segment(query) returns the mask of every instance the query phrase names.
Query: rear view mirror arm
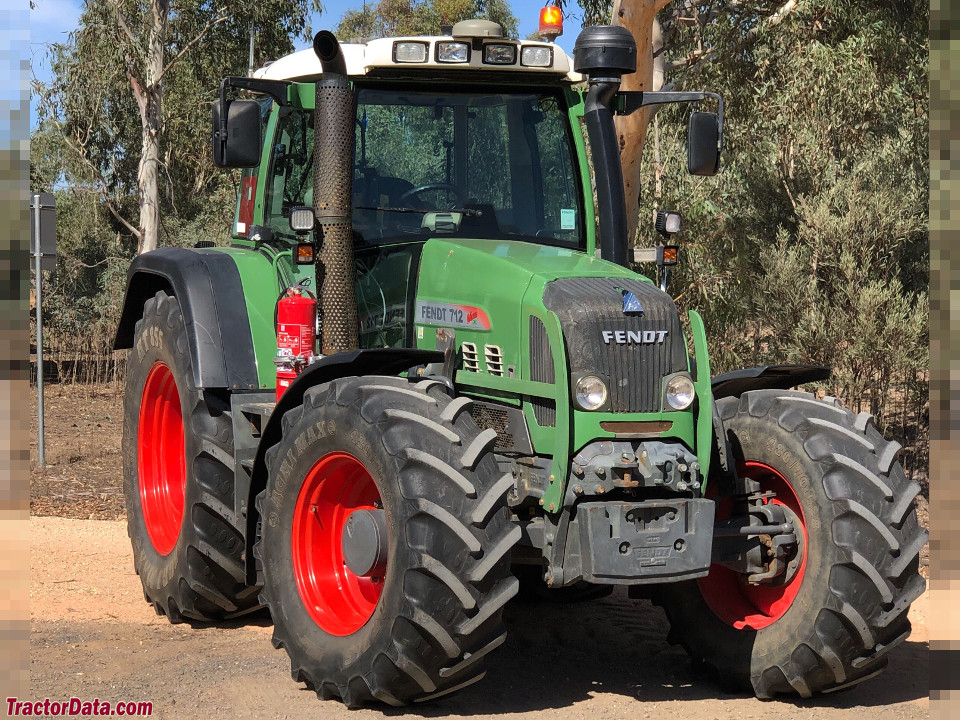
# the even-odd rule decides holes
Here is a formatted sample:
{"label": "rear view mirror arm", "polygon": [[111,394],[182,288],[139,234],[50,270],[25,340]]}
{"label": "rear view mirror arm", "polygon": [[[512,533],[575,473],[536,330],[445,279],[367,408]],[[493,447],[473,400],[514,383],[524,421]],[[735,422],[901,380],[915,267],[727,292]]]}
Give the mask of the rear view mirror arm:
{"label": "rear view mirror arm", "polygon": [[616,115],[629,115],[640,108],[657,105],[699,101],[710,98],[716,100],[718,104],[718,134],[722,144],[722,138],[724,111],[724,104],[722,96],[718,93],[698,91],[687,92],[683,91],[620,91],[615,101]]}
{"label": "rear view mirror arm", "polygon": [[225,147],[227,140],[227,123],[228,109],[227,90],[232,87],[270,96],[274,101],[283,106],[289,105],[288,88],[291,83],[287,81],[271,80],[252,78],[229,76],[223,78],[220,84],[219,94],[221,113],[220,115],[217,140],[221,148]]}

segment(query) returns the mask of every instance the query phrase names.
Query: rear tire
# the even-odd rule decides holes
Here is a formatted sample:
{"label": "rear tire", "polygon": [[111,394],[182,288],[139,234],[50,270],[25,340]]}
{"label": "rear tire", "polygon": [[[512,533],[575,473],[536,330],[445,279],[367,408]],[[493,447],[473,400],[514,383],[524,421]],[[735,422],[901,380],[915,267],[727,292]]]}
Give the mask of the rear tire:
{"label": "rear tire", "polygon": [[741,689],[751,689],[761,699],[783,693],[807,696],[856,684],[880,672],[886,665],[888,651],[906,639],[911,630],[906,611],[926,587],[918,571],[918,555],[928,536],[918,525],[912,503],[920,487],[907,480],[896,458],[900,446],[881,437],[868,414],[853,415],[832,398],[822,401],[807,393],[774,390],[746,392],[742,397],[719,400],[718,407],[739,470],[768,485],[780,485],[782,496],[794,495],[800,506],[807,541],[805,565],[795,586],[784,591],[720,583],[716,579],[725,568],[714,566],[708,578],[661,588],[659,599],[671,623],[670,639],[683,645],[692,658],[713,667],[725,681]]}
{"label": "rear tire", "polygon": [[[495,433],[479,430],[469,415],[469,399],[450,400],[440,383],[425,381],[417,385],[397,377],[342,378],[306,391],[303,405],[284,414],[282,441],[267,451],[268,485],[257,501],[262,530],[256,550],[264,575],[263,603],[270,608],[275,626],[273,645],[287,649],[294,681],[306,683],[322,699],[340,698],[349,708],[380,700],[392,706],[430,699],[458,690],[483,678],[482,658],[506,640],[501,620],[503,605],[517,593],[518,582],[510,573],[511,551],[521,532],[510,520],[505,498],[514,480],[500,471],[492,453]],[[343,524],[354,510],[375,511],[381,507],[385,514],[387,566],[368,578],[352,574],[340,556]]]}
{"label": "rear tire", "polygon": [[177,299],[161,291],[145,303],[142,319],[136,323],[133,348],[128,359],[124,405],[123,456],[128,532],[133,546],[134,566],[142,582],[145,599],[172,622],[216,620],[249,612],[257,607],[256,589],[245,586],[241,557],[244,546],[234,514],[233,436],[229,400],[209,391],[200,391],[192,384],[192,363],[183,316]]}

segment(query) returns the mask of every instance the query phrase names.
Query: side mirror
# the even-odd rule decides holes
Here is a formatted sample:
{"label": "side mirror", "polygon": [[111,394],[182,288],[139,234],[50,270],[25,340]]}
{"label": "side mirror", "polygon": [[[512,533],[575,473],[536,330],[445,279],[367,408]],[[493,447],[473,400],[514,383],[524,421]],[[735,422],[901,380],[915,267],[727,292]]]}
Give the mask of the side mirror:
{"label": "side mirror", "polygon": [[720,122],[719,117],[716,113],[692,112],[690,116],[688,128],[688,172],[693,175],[704,176],[711,176],[716,175],[719,169],[720,153]]}
{"label": "side mirror", "polygon": [[213,156],[215,164],[219,167],[232,168],[247,168],[259,166],[262,148],[260,104],[254,100],[233,100],[226,103],[226,118],[223,117],[222,106],[220,101],[213,103]]}

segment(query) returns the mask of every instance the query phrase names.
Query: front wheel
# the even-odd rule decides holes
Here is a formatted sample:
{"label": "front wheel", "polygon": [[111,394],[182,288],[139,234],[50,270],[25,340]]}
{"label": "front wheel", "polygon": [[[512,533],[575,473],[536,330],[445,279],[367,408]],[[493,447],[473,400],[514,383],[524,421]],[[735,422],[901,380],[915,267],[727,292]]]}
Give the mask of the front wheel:
{"label": "front wheel", "polygon": [[[926,586],[918,571],[918,556],[928,536],[918,525],[912,503],[920,487],[907,480],[896,458],[900,446],[881,437],[868,414],[854,415],[834,400],[822,401],[807,393],[765,389],[718,401],[718,409],[739,471],[758,483],[798,526],[799,551],[796,564],[778,584],[749,584],[744,577],[724,566],[713,565],[709,577],[662,588],[659,599],[671,623],[671,639],[683,645],[692,657],[713,667],[728,682],[766,699],[780,693],[806,696],[855,684],[879,673],[886,665],[888,651],[907,638],[911,629],[906,612]],[[724,500],[718,497],[717,518],[723,520]]]}
{"label": "front wheel", "polygon": [[505,496],[514,480],[500,471],[492,452],[496,433],[479,430],[470,416],[468,399],[450,400],[439,383],[427,381],[416,385],[398,377],[344,378],[306,391],[303,405],[284,414],[282,440],[265,454],[270,478],[258,501],[262,531],[256,550],[264,572],[263,598],[275,621],[274,645],[287,649],[294,681],[305,682],[321,699],[338,698],[352,707],[378,700],[395,706],[448,694],[483,678],[482,658],[506,639],[501,620],[503,605],[517,593],[518,582],[510,573],[510,556],[521,530],[510,522]]}

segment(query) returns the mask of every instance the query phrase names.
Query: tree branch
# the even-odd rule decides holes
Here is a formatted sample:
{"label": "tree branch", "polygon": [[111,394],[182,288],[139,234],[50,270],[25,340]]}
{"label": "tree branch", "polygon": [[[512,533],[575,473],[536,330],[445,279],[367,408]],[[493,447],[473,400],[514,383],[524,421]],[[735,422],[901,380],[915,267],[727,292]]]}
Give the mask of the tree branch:
{"label": "tree branch", "polygon": [[137,39],[125,18],[120,7],[119,0],[114,0],[113,4],[116,14],[118,25],[126,36],[129,41],[131,47],[142,57],[142,49]]}
{"label": "tree branch", "polygon": [[100,170],[89,158],[83,146],[75,143],[62,131],[62,125],[58,123],[61,130],[61,137],[86,167],[91,171],[98,186],[95,190],[103,197],[105,204],[112,215],[134,235],[139,241],[142,235],[140,231],[124,218],[120,214],[109,195],[107,183]]}
{"label": "tree branch", "polygon": [[227,16],[221,16],[207,23],[200,33],[182,48],[179,53],[170,60],[163,69],[156,81],[157,85],[161,81],[166,72],[177,62],[196,44],[201,40],[208,31],[216,25],[227,20]]}
{"label": "tree branch", "polygon": [[[789,0],[762,22],[755,25],[747,30],[735,49],[739,49],[756,39],[760,32],[778,25],[798,8],[800,0]],[[681,68],[701,66],[715,57],[716,48],[710,48],[705,50],[696,50],[689,53],[684,59],[671,61],[665,64],[667,72]]]}

